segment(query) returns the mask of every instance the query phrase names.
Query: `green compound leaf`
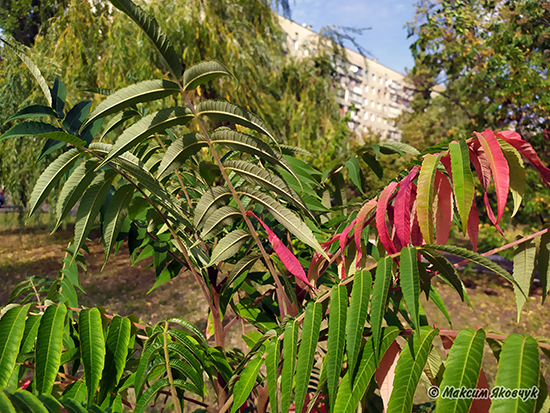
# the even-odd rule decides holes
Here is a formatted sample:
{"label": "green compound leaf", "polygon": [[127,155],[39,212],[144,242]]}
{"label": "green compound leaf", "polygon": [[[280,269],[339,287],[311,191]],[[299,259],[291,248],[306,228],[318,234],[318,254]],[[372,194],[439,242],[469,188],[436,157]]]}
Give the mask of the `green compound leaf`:
{"label": "green compound leaf", "polygon": [[[21,411],[27,413],[49,413],[48,409],[44,405],[36,396],[28,391],[22,390],[16,390],[11,396],[11,402]],[[4,410],[1,411],[4,412]],[[6,411],[9,412],[9,410]]]}
{"label": "green compound leaf", "polygon": [[[511,334],[504,342],[500,355],[496,379],[491,394],[491,405],[490,412],[514,412],[525,413],[533,411],[536,403],[536,399],[538,395],[538,389],[540,362],[538,345],[535,339],[529,336],[522,336],[518,334]],[[515,389],[523,389],[518,392],[511,392]]]}
{"label": "green compound leaf", "polygon": [[62,130],[50,124],[45,123],[41,122],[31,121],[23,122],[17,124],[12,127],[2,135],[0,137],[0,141],[11,138],[32,136],[55,132],[63,132]]}
{"label": "green compound leaf", "polygon": [[19,348],[22,340],[25,329],[25,321],[30,304],[23,306],[17,306],[10,309],[4,314],[0,320],[0,388],[6,387],[15,367]]}
{"label": "green compound leaf", "polygon": [[23,61],[37,81],[43,92],[46,98],[48,105],[52,106],[52,95],[51,90],[42,74],[40,70],[32,60],[24,53],[14,46],[8,42],[4,38],[0,38],[1,41],[10,47],[11,50]]}
{"label": "green compound leaf", "polygon": [[96,308],[88,310],[82,310],[79,315],[80,349],[81,357],[84,368],[84,375],[88,392],[88,398],[87,398],[89,405],[93,402],[97,387],[98,388],[104,365],[105,355],[105,346],[103,334],[103,330],[100,311]]}
{"label": "green compound leaf", "polygon": [[463,139],[459,141],[450,143],[449,146],[451,160],[452,178],[455,196],[459,213],[461,217],[463,233],[466,232],[470,211],[474,195],[474,189],[473,176],[470,167],[470,163],[467,143]]}
{"label": "green compound leaf", "polygon": [[33,105],[24,108],[20,110],[13,115],[4,122],[4,124],[16,119],[42,117],[49,116],[57,117],[57,114],[51,107],[39,105]]}
{"label": "green compound leaf", "polygon": [[178,84],[167,80],[148,80],[124,88],[110,95],[105,99],[95,108],[81,128],[82,129],[96,120],[140,103],[161,99],[176,93],[180,91]]}
{"label": "green compound leaf", "polygon": [[159,26],[156,20],[147,13],[140,7],[135,4],[130,0],[111,0],[112,4],[131,18],[143,31],[147,35],[166,63],[172,74],[177,79],[181,78],[183,70],[183,65],[181,60],[170,41],[166,35]]}
{"label": "green compound leaf", "polygon": [[158,179],[162,180],[165,177],[176,170],[190,157],[198,152],[202,148],[208,145],[204,137],[197,133],[189,133],[175,140],[168,148],[160,164],[157,174]]}
{"label": "green compound leaf", "polygon": [[107,335],[105,365],[102,376],[98,402],[102,403],[103,401],[119,383],[125,368],[131,334],[131,321],[126,317],[115,316],[110,323]]}
{"label": "green compound leaf", "polygon": [[413,247],[404,247],[401,251],[400,275],[399,279],[402,288],[403,296],[405,303],[413,321],[415,330],[418,330],[420,326],[420,306],[419,302],[420,286],[419,274],[417,264],[417,250]]}
{"label": "green compound leaf", "polygon": [[239,381],[235,385],[233,390],[234,400],[231,411],[231,413],[235,413],[246,401],[255,385],[259,371],[263,364],[263,359],[261,354],[257,354],[253,359],[249,361],[247,365],[241,374]]}
{"label": "green compound leaf", "polygon": [[290,406],[291,396],[294,378],[299,329],[299,323],[296,321],[289,321],[285,327],[283,342],[283,364],[281,378],[281,407],[283,412],[287,412]]}
{"label": "green compound leaf", "polygon": [[200,236],[202,240],[207,240],[215,235],[223,229],[229,227],[238,220],[243,217],[237,208],[230,206],[224,206],[214,212],[206,221],[203,228]]}
{"label": "green compound leaf", "polygon": [[192,66],[185,70],[183,74],[183,90],[187,91],[195,89],[200,85],[222,76],[226,76],[233,77],[232,73],[227,68],[217,61],[203,61]]}
{"label": "green compound leaf", "polygon": [[[77,213],[75,227],[74,250],[78,252],[91,229],[97,215],[106,198],[110,187],[113,180],[117,174],[114,170],[109,169],[96,176],[82,197]],[[74,262],[76,254],[72,257]]]}
{"label": "green compound leaf", "polygon": [[372,274],[368,271],[365,270],[356,272],[352,290],[346,325],[346,345],[348,356],[348,367],[352,372],[355,367],[359,352],[365,324],[367,318],[368,308],[372,286]]}
{"label": "green compound leaf", "polygon": [[236,190],[239,194],[244,195],[261,204],[267,209],[269,210],[275,219],[300,240],[313,248],[328,260],[330,259],[313,234],[310,228],[291,211],[280,204],[270,196],[255,189],[244,187],[240,187]]}
{"label": "green compound leaf", "polygon": [[[59,195],[56,207],[56,213],[57,219],[54,227],[54,231],[56,230],[92,182],[95,176],[95,169],[99,162],[97,159],[90,159],[76,167],[65,183]],[[66,164],[63,165],[63,169],[68,170],[73,161],[69,159]],[[59,172],[55,175],[55,179],[59,179]],[[74,154],[75,160],[80,154]],[[48,185],[52,186],[54,181],[52,180]],[[38,198],[35,208],[39,205]],[[43,194],[39,197],[45,197]],[[58,159],[62,158],[65,154]]]}
{"label": "green compound leaf", "polygon": [[238,252],[241,248],[248,240],[251,236],[249,232],[241,229],[238,229],[231,232],[221,239],[212,252],[211,258],[208,266],[211,266],[219,262],[224,261],[230,258]]}
{"label": "green compound leaf", "polygon": [[58,305],[50,305],[45,311],[38,330],[36,346],[35,381],[36,390],[41,394],[47,394],[51,393],[60,364],[63,346],[64,322],[67,311],[65,304]]}
{"label": "green compound leaf", "polygon": [[267,382],[270,402],[271,408],[274,412],[278,411],[277,382],[277,377],[280,354],[280,344],[277,336],[268,343],[266,360]]}
{"label": "green compound leaf", "polygon": [[300,208],[313,219],[314,219],[306,205],[295,191],[282,179],[276,175],[252,163],[243,161],[235,161],[231,160],[224,163],[224,167],[228,170],[233,171],[243,178],[245,180],[253,184],[258,185],[266,190],[274,192],[295,205]]}
{"label": "green compound leaf", "polygon": [[186,108],[176,107],[172,108],[163,109],[150,115],[146,116],[124,131],[118,138],[108,154],[99,167],[103,166],[113,159],[121,155],[125,152],[130,150],[151,136],[156,133],[164,133],[165,130],[177,125],[186,125],[194,116],[190,109]]}
{"label": "green compound leaf", "polygon": [[117,189],[110,202],[105,213],[103,224],[103,241],[105,257],[105,260],[102,268],[104,268],[109,258],[114,244],[115,244],[123,224],[128,214],[128,208],[133,196],[134,191],[135,189],[133,185],[127,184]]}
{"label": "green compound leaf", "polygon": [[302,332],[301,341],[299,348],[296,369],[296,376],[295,399],[296,411],[301,411],[303,406],[307,389],[311,376],[312,369],[314,362],[315,352],[317,345],[322,317],[322,303],[314,303],[310,302],[306,308]]}
{"label": "green compound leaf", "polygon": [[[342,370],[344,347],[345,341],[347,310],[347,288],[343,285],[335,285],[332,289],[331,293],[329,323],[327,346],[326,369],[327,373],[327,385],[329,392],[330,405],[332,406],[336,396],[337,388],[341,370]],[[354,281],[354,288],[357,282],[357,275]],[[366,300],[368,303],[368,296],[366,296]]]}
{"label": "green compound leaf", "polygon": [[388,413],[402,412],[403,413],[412,411],[413,398],[430,351],[433,339],[438,333],[437,329],[422,327],[420,333],[416,330],[409,339],[407,344],[401,353],[395,369],[395,376],[393,384],[393,390],[388,405]]}
{"label": "green compound leaf", "polygon": [[205,100],[198,103],[196,107],[197,115],[205,115],[216,121],[222,121],[235,123],[257,131],[266,135],[272,139],[276,143],[275,137],[272,133],[260,118],[248,110],[233,103],[223,100]]}
{"label": "green compound leaf", "polygon": [[455,389],[461,389],[463,386],[468,389],[472,389],[476,388],[482,363],[485,339],[485,332],[481,329],[477,330],[469,329],[463,329],[459,333],[453,343],[446,361],[443,375],[443,379],[440,385],[441,392],[436,404],[436,413],[443,412],[468,412],[473,399],[450,398],[445,396],[445,391],[449,391],[451,387]]}
{"label": "green compound leaf", "polygon": [[380,335],[381,331],[382,321],[385,313],[387,297],[391,283],[391,278],[392,260],[389,256],[385,258],[381,258],[378,262],[373,290],[373,297],[371,303],[371,322],[372,336],[371,340],[374,340],[375,355],[378,356],[381,337]]}

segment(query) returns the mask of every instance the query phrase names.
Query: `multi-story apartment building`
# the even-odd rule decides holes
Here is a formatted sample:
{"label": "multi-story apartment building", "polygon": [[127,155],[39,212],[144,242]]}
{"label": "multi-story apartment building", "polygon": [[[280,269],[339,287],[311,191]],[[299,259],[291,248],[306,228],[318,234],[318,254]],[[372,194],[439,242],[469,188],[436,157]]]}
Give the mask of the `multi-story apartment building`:
{"label": "multi-story apartment building", "polygon": [[[350,113],[349,127],[360,136],[369,132],[377,133],[384,139],[399,141],[401,137],[401,131],[394,126],[392,119],[404,111],[410,109],[409,101],[412,96],[412,91],[405,82],[405,76],[377,62],[349,49],[345,49],[348,61],[338,67],[338,79],[341,87],[338,92],[337,100],[341,108],[342,114]],[[280,16],[280,24],[287,34],[289,53],[298,58],[317,52],[320,36],[312,30],[310,26],[300,25],[290,20]]]}

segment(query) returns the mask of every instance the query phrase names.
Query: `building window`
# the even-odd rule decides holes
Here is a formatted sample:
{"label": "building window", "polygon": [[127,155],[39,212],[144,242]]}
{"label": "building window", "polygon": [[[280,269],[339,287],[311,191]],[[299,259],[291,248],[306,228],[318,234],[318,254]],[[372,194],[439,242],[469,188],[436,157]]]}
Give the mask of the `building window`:
{"label": "building window", "polygon": [[373,95],[376,94],[376,91],[373,87],[372,92]]}
{"label": "building window", "polygon": [[372,81],[375,82],[376,80],[376,76],[374,73],[372,76]]}
{"label": "building window", "polygon": [[368,86],[365,87],[365,91],[367,94],[369,89]]}
{"label": "building window", "polygon": [[371,121],[374,122],[375,120],[375,116],[373,113],[371,116]]}
{"label": "building window", "polygon": [[368,99],[365,99],[365,103],[364,101],[365,105],[368,105]]}
{"label": "building window", "polygon": [[373,100],[371,103],[372,108],[376,107],[375,106],[375,102]]}
{"label": "building window", "polygon": [[364,118],[366,120],[368,120],[369,114],[366,112],[365,111]]}

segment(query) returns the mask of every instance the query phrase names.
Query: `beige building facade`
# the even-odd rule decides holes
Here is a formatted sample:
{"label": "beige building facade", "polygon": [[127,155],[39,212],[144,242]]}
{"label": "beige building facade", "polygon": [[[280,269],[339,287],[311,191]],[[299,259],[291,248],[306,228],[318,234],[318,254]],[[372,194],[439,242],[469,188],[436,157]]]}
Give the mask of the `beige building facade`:
{"label": "beige building facade", "polygon": [[[410,110],[409,102],[412,97],[412,90],[405,82],[405,76],[377,62],[349,49],[345,49],[348,61],[338,66],[338,78],[341,88],[338,92],[337,100],[341,108],[342,114],[350,114],[348,126],[360,136],[372,132],[379,134],[383,140],[401,141],[401,132],[393,124],[392,120],[404,111]],[[310,26],[300,25],[279,15],[280,24],[287,34],[289,53],[298,58],[316,53],[319,43],[320,36],[312,30]]]}

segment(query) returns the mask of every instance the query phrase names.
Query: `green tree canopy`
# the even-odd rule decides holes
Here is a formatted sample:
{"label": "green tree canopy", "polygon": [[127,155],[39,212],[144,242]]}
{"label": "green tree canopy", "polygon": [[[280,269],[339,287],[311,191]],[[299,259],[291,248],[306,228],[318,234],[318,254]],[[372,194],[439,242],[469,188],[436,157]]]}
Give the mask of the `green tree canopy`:
{"label": "green tree canopy", "polygon": [[[215,60],[225,65],[241,82],[237,84],[227,79],[213,85],[200,86],[194,98],[238,96],[236,103],[244,105],[264,118],[280,141],[293,146],[301,146],[313,153],[315,165],[329,168],[346,160],[348,132],[341,129],[339,109],[335,100],[334,59],[332,45],[320,46],[316,55],[299,60],[288,58],[286,51],[286,38],[271,7],[271,2],[264,0],[218,0],[206,2],[195,0],[173,1],[153,1],[142,4],[150,15],[155,16],[161,27],[173,41],[176,52],[188,66],[204,60]],[[118,89],[142,80],[163,77],[160,58],[147,37],[125,15],[109,8],[104,3],[68,2],[65,12],[57,14],[49,21],[48,30],[36,38],[34,46],[27,52],[42,70],[46,79],[51,83],[56,75],[67,84],[67,96],[77,101],[68,103],[69,107],[84,99],[95,99],[96,104],[100,96],[86,91],[92,88]],[[0,96],[1,120],[5,121],[8,113],[13,113],[22,106],[44,98],[31,93],[33,82],[27,71],[13,53],[3,51],[0,66]],[[27,143],[24,150],[29,152],[29,168],[36,169],[23,177],[23,163],[18,159],[0,160],[0,173],[2,182],[13,195],[22,181],[29,180],[16,199],[21,204],[26,204],[29,189],[41,171],[31,160],[41,148],[41,143]],[[17,140],[0,142],[0,159],[19,152]],[[286,2],[277,2],[284,9]],[[4,124],[3,131],[13,124]]]}
{"label": "green tree canopy", "polygon": [[410,35],[418,37],[411,48],[416,63],[409,76],[416,89],[413,105],[414,113],[400,118],[408,138],[421,138],[414,132],[419,122],[428,127],[421,133],[443,138],[461,135],[485,128],[502,129],[511,127],[528,139],[539,138],[550,128],[549,62],[550,44],[550,7],[548,3],[535,0],[483,0],[455,1],[423,0],[418,5],[415,20],[409,25]]}

